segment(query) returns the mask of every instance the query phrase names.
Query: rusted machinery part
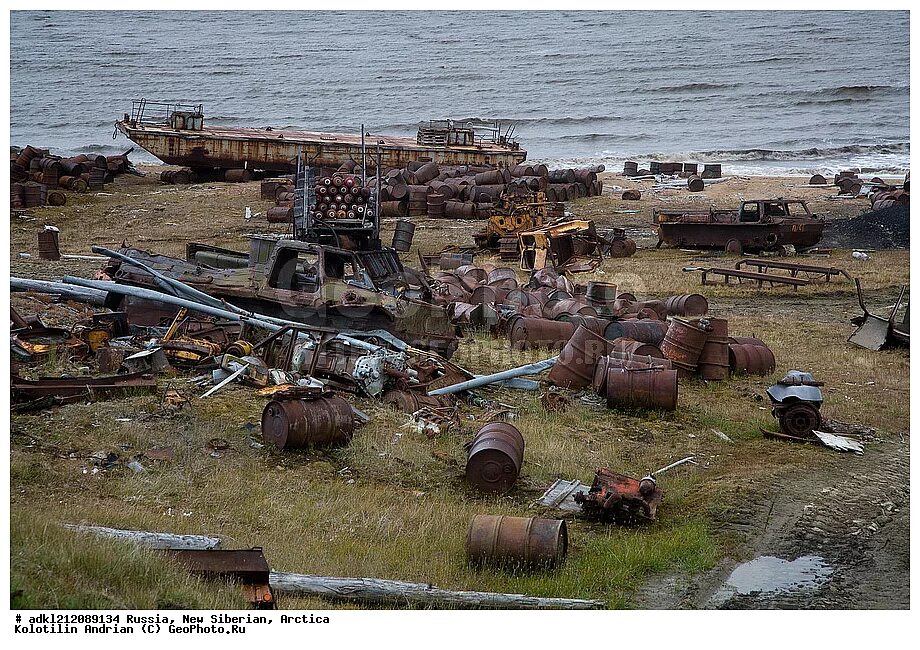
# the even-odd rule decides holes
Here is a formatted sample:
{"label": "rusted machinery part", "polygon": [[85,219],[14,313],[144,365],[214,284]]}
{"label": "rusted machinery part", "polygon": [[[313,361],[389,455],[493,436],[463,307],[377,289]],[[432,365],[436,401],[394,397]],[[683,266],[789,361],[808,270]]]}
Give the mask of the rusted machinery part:
{"label": "rusted machinery part", "polygon": [[471,442],[465,472],[465,478],[468,483],[486,492],[505,493],[511,489],[518,478],[523,462],[525,442],[519,430],[512,425],[504,422],[491,422],[482,427]]}
{"label": "rusted machinery part", "polygon": [[676,370],[667,370],[659,368],[637,369],[616,368],[608,367],[606,383],[607,408],[632,407],[667,410],[672,411],[676,409],[678,392],[678,379]]}
{"label": "rusted machinery part", "polygon": [[402,390],[392,389],[385,392],[381,398],[383,402],[394,406],[404,413],[411,414],[416,412],[426,407],[431,408],[443,408],[451,405],[454,401],[448,396],[429,396],[425,393],[413,390]]}
{"label": "rusted machinery part", "polygon": [[743,253],[743,247],[739,239],[731,239],[726,242],[724,250],[728,253],[732,254],[739,255]]}
{"label": "rusted machinery part", "polygon": [[548,381],[554,385],[575,390],[579,390],[591,385],[597,360],[609,353],[612,348],[611,342],[580,324],[559,354],[559,358],[547,377]]}
{"label": "rusted machinery part", "polygon": [[346,400],[338,396],[331,396],[307,400],[298,399],[290,400],[274,400],[268,403],[263,411],[261,423],[262,436],[267,441],[272,443],[279,449],[301,449],[311,446],[317,446],[343,444],[349,441],[354,431],[354,415],[351,407]]}
{"label": "rusted machinery part", "polygon": [[775,358],[770,348],[764,345],[740,344],[729,344],[729,363],[732,374],[754,374],[763,376],[768,375],[775,371]]}
{"label": "rusted machinery part", "polygon": [[798,402],[791,405],[777,405],[774,409],[781,431],[788,435],[805,438],[813,437],[815,430],[820,428],[821,420],[818,408],[813,404],[806,402]]}
{"label": "rusted machinery part", "polygon": [[601,467],[596,473],[595,478],[588,492],[575,494],[575,501],[580,504],[584,513],[588,518],[603,521],[611,521],[628,525],[655,519],[657,507],[663,499],[663,495],[654,478],[647,476],[641,479],[636,479]]}
{"label": "rusted machinery part", "polygon": [[541,397],[541,405],[547,412],[556,413],[565,412],[571,404],[571,400],[568,396],[561,392],[551,390],[544,393]]}
{"label": "rusted machinery part", "polygon": [[468,560],[475,565],[490,564],[512,568],[519,567],[536,568],[540,567],[553,568],[562,564],[567,554],[568,544],[567,526],[564,520],[490,515],[475,515],[471,521],[467,536],[466,549]]}

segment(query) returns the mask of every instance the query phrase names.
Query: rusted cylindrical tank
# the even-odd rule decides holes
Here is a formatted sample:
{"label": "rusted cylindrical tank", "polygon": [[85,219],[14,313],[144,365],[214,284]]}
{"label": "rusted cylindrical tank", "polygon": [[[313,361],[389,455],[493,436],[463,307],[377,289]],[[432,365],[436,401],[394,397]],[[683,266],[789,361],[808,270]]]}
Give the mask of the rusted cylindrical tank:
{"label": "rusted cylindrical tank", "polygon": [[596,309],[603,310],[607,309],[612,302],[616,300],[617,292],[617,286],[614,284],[596,281],[592,281],[587,284],[585,297],[589,305]]}
{"label": "rusted cylindrical tank", "polygon": [[771,350],[766,346],[747,344],[729,344],[729,364],[731,372],[735,374],[745,374],[768,375],[775,371],[775,358]]}
{"label": "rusted cylindrical tank", "polygon": [[262,412],[261,429],[263,439],[274,444],[279,449],[301,449],[310,446],[327,446],[347,443],[351,438],[354,431],[354,418],[352,408],[346,400],[337,396],[331,396],[305,400],[296,399],[288,400],[274,400],[268,403]]}
{"label": "rusted cylindrical tank", "polygon": [[470,298],[470,302],[474,304],[501,304],[508,293],[508,289],[486,285],[481,285],[476,287],[471,293]]}
{"label": "rusted cylindrical tank", "polygon": [[635,369],[641,369],[654,367],[669,370],[673,369],[670,361],[666,359],[648,356],[634,355],[626,355],[613,350],[609,355],[600,358],[596,363],[592,380],[592,387],[599,396],[606,397],[606,383],[608,370],[612,368]]}
{"label": "rusted cylindrical tank", "polygon": [[703,327],[680,318],[675,317],[671,319],[669,328],[660,346],[662,352],[666,358],[670,359],[677,368],[690,372],[695,371],[703,347],[708,337],[708,331]]}
{"label": "rusted cylindrical tank", "polygon": [[48,191],[48,196],[47,200],[49,205],[54,206],[62,206],[66,204],[66,195],[62,192],[58,190]]}
{"label": "rusted cylindrical tank", "polygon": [[611,322],[604,331],[604,337],[610,340],[621,338],[627,338],[655,345],[660,346],[668,329],[667,322],[651,319],[632,320],[626,319]]}
{"label": "rusted cylindrical tank", "polygon": [[703,379],[714,381],[719,381],[727,379],[729,375],[729,356],[728,323],[727,319],[721,318],[708,318],[710,330],[698,361],[698,370]]}
{"label": "rusted cylindrical tank", "polygon": [[521,317],[514,320],[509,329],[509,338],[512,350],[537,349],[541,348],[548,349],[561,349],[574,333],[576,328],[574,324],[563,321],[554,321],[543,318]]}
{"label": "rusted cylindrical tank", "polygon": [[641,342],[626,338],[619,338],[611,341],[611,350],[627,356],[639,355],[640,356],[647,356],[659,358],[664,358],[663,354],[658,346]]}
{"label": "rusted cylindrical tank", "polygon": [[565,344],[555,364],[551,369],[547,378],[549,382],[555,385],[575,390],[582,389],[590,385],[592,381],[597,360],[611,352],[611,343],[601,336],[580,325]]}
{"label": "rusted cylindrical tank", "polygon": [[413,222],[405,220],[398,220],[396,223],[392,241],[392,248],[400,252],[408,252],[411,248],[412,241],[416,227]]}
{"label": "rusted cylindrical tank", "polygon": [[606,384],[605,388],[608,408],[625,407],[637,407],[655,409],[676,410],[678,388],[677,371],[658,368],[638,369],[614,368],[608,366]]}
{"label": "rusted cylindrical tank", "polygon": [[443,270],[451,270],[459,268],[459,267],[472,264],[473,258],[473,254],[467,253],[442,253],[439,258],[439,267]]}
{"label": "rusted cylindrical tank", "polygon": [[687,180],[687,184],[689,192],[699,192],[704,191],[705,185],[703,179],[699,176],[694,174],[690,176]]}
{"label": "rusted cylindrical tank", "polygon": [[721,164],[704,164],[702,172],[700,175],[702,179],[707,179],[720,178],[722,175],[722,168]]}
{"label": "rusted cylindrical tank", "polygon": [[266,212],[266,218],[269,223],[293,223],[293,207],[271,207]]}
{"label": "rusted cylindrical tank", "polygon": [[629,257],[636,253],[637,247],[635,241],[631,239],[613,239],[610,244],[610,256],[616,258]]}
{"label": "rusted cylindrical tank", "polygon": [[622,200],[635,201],[641,200],[642,196],[641,191],[637,189],[627,189],[622,192],[621,198]]}
{"label": "rusted cylindrical tank", "polygon": [[491,422],[482,427],[473,440],[469,449],[465,473],[465,481],[483,491],[501,493],[507,493],[516,481],[522,467],[525,443],[523,437],[517,428],[505,422]]}
{"label": "rusted cylindrical tank", "polygon": [[664,302],[668,315],[685,316],[702,316],[708,312],[708,301],[705,296],[698,294],[683,294],[667,297]]}
{"label": "rusted cylindrical tank", "polygon": [[567,553],[568,541],[566,524],[564,520],[493,515],[476,515],[470,523],[466,543],[467,560],[476,565],[489,564],[514,567],[544,567],[551,568],[562,564]]}
{"label": "rusted cylindrical tank", "polygon": [[566,298],[556,301],[551,300],[544,304],[543,313],[546,318],[557,320],[563,320],[573,315],[577,315],[597,317],[597,311],[580,299],[574,298]]}
{"label": "rusted cylindrical tank", "polygon": [[752,345],[756,345],[765,347],[769,347],[765,342],[760,339],[756,337],[740,337],[728,336],[728,344],[737,344],[741,345],[745,344]]}

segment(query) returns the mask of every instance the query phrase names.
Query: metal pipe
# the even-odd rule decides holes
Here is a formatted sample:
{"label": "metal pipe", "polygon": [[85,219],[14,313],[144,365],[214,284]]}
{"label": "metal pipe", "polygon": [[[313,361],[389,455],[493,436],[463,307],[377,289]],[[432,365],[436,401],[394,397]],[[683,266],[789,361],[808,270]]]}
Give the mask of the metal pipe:
{"label": "metal pipe", "polygon": [[12,292],[34,291],[40,293],[59,295],[65,298],[89,303],[95,305],[104,305],[107,296],[106,292],[88,288],[78,288],[71,285],[58,282],[16,277],[10,276],[10,288]]}
{"label": "metal pipe", "polygon": [[495,383],[501,381],[526,375],[535,374],[546,370],[552,367],[558,359],[559,356],[496,373],[472,379],[467,381],[437,389],[427,393],[430,396],[448,394],[452,394]]}

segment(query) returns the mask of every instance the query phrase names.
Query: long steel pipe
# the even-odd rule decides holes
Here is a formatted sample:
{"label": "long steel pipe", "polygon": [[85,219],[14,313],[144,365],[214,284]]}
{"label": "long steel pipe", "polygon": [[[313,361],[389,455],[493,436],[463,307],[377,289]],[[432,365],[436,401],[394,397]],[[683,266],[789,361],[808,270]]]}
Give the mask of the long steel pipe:
{"label": "long steel pipe", "polygon": [[501,381],[526,375],[535,374],[546,370],[552,367],[558,359],[558,356],[523,366],[484,376],[475,378],[467,381],[436,389],[427,393],[430,396],[448,394],[452,394],[495,383]]}

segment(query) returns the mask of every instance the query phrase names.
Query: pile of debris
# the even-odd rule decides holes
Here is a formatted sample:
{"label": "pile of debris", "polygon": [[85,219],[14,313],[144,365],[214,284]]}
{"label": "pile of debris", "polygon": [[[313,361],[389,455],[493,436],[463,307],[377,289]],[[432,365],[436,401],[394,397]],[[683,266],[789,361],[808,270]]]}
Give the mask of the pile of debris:
{"label": "pile of debris", "polygon": [[838,247],[864,249],[906,249],[910,247],[910,216],[909,205],[896,204],[880,209],[871,211],[849,219],[827,220],[823,238],[823,244]]}
{"label": "pile of debris", "polygon": [[66,204],[66,195],[61,189],[82,193],[101,188],[120,174],[127,173],[142,175],[127,158],[132,149],[118,156],[89,155],[83,154],[68,158],[52,155],[48,149],[40,149],[29,145],[21,149],[11,147],[11,208],[18,209],[48,205],[61,206]]}

